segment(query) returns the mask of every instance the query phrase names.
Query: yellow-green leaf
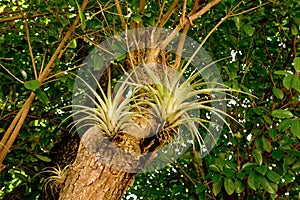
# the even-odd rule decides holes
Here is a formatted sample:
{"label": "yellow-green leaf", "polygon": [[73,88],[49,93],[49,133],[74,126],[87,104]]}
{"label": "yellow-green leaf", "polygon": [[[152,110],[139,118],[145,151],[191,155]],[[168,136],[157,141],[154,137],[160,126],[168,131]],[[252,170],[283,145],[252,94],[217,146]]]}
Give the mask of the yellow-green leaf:
{"label": "yellow-green leaf", "polygon": [[230,195],[233,194],[233,193],[235,189],[234,184],[231,178],[225,178],[224,181],[224,186],[225,190],[229,196]]}
{"label": "yellow-green leaf", "polygon": [[294,62],[294,67],[296,72],[300,72],[300,57],[296,57],[295,59],[294,57],[293,64]]}
{"label": "yellow-green leaf", "polygon": [[49,100],[46,94],[46,93],[39,89],[38,88],[35,92],[36,95],[38,99],[42,102],[46,104],[50,101]]}
{"label": "yellow-green leaf", "polygon": [[282,92],[283,91],[277,88],[273,88],[272,91],[275,96],[279,99],[283,99],[284,95],[284,93]]}
{"label": "yellow-green leaf", "polygon": [[134,22],[139,23],[141,21],[141,17],[138,15],[132,15],[132,17],[131,17],[133,21],[136,21]]}
{"label": "yellow-green leaf", "polygon": [[264,190],[265,189],[268,193],[272,194],[276,194],[276,193],[278,189],[278,185],[274,183],[271,183],[263,176],[258,177],[260,178],[260,182]]}
{"label": "yellow-green leaf", "polygon": [[221,178],[219,181],[213,184],[213,194],[216,195],[220,192],[222,187],[223,181]]}
{"label": "yellow-green leaf", "polygon": [[78,9],[81,22],[82,26],[82,30],[84,30],[86,26],[86,22],[85,17],[80,5],[79,4],[77,0],[76,2]]}
{"label": "yellow-green leaf", "polygon": [[251,172],[248,177],[247,182],[249,186],[251,189],[256,190],[259,186],[260,181],[259,183],[258,178],[258,177],[257,173],[253,172]]}
{"label": "yellow-green leaf", "polygon": [[242,181],[240,180],[236,180],[234,184],[234,188],[236,192],[236,193],[240,193],[244,191],[245,187]]}
{"label": "yellow-green leaf", "polygon": [[263,135],[262,137],[263,149],[269,153],[271,152],[272,148],[271,144]]}
{"label": "yellow-green leaf", "polygon": [[38,80],[31,80],[24,83],[25,88],[30,89],[28,90],[34,91],[39,87],[40,83]]}
{"label": "yellow-green leaf", "polygon": [[36,154],[35,156],[39,159],[46,162],[51,162],[51,159],[49,157],[41,155]]}
{"label": "yellow-green leaf", "polygon": [[291,129],[292,134],[293,134],[299,138],[300,138],[300,120],[295,120],[292,122]]}
{"label": "yellow-green leaf", "polygon": [[260,151],[255,149],[252,151],[253,157],[254,157],[256,162],[260,165],[262,165],[263,159]]}
{"label": "yellow-green leaf", "polygon": [[286,118],[290,118],[294,116],[290,111],[281,109],[277,109],[279,110],[275,110],[272,112],[272,116],[280,119]]}
{"label": "yellow-green leaf", "polygon": [[269,180],[273,181],[273,182],[278,184],[280,180],[280,175],[275,172],[271,170],[268,170],[266,174]]}

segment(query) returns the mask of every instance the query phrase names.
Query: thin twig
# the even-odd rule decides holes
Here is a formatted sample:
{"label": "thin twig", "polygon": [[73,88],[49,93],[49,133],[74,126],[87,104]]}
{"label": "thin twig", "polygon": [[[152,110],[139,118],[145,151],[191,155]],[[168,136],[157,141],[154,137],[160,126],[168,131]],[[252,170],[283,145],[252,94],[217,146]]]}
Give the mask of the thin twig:
{"label": "thin twig", "polygon": [[127,30],[127,25],[124,18],[123,13],[122,15],[122,10],[120,5],[119,0],[115,0],[116,7],[120,18],[121,22],[123,26],[124,30]]}
{"label": "thin twig", "polygon": [[174,2],[172,4],[169,8],[167,12],[167,13],[164,14],[160,22],[159,27],[160,28],[162,28],[169,19],[174,11],[175,11],[175,9],[178,5],[179,0],[174,0]]}
{"label": "thin twig", "polygon": [[267,5],[268,4],[272,2],[266,2],[262,4],[255,7],[249,9],[236,14],[231,14],[230,17],[233,16],[237,16],[243,14],[244,14],[251,11],[263,6]]}
{"label": "thin twig", "polygon": [[159,25],[162,18],[163,12],[165,6],[166,0],[164,0],[162,5],[160,9],[160,13],[157,21],[155,27],[159,26],[158,25],[158,23]]}
{"label": "thin twig", "polygon": [[0,66],[11,76],[16,80],[22,84],[24,84],[24,82],[18,78],[4,66],[0,63]]}
{"label": "thin twig", "polygon": [[175,163],[172,163],[172,165],[179,169],[188,179],[190,182],[191,180],[191,182],[196,188],[197,184],[196,182],[195,184],[195,182],[185,171],[181,166]]}
{"label": "thin twig", "polygon": [[49,76],[46,78],[45,77],[45,81],[49,80],[49,79],[53,78],[62,74],[64,74],[68,72],[79,68],[85,65],[85,63],[82,64],[78,66],[76,66],[72,68],[62,71],[59,72],[53,75]]}
{"label": "thin twig", "polygon": [[29,12],[30,14],[31,9],[29,9],[25,14],[23,11],[18,2],[18,0],[16,2],[22,16],[24,20],[26,36],[29,50],[32,63],[34,74],[35,79],[37,79],[38,78],[37,73],[35,62],[35,60],[33,54],[31,43],[29,29],[27,16]]}
{"label": "thin twig", "polygon": [[34,58],[31,44],[29,30],[28,23],[27,14],[23,14],[24,17],[25,27],[26,34],[27,40],[28,45],[31,59],[34,73],[35,79],[37,79],[38,78],[37,73],[35,62],[35,59]]}
{"label": "thin twig", "polygon": [[182,22],[184,18],[185,20],[186,8],[187,0],[184,0],[183,9],[181,18]]}
{"label": "thin twig", "polygon": [[204,14],[214,6],[220,2],[222,0],[213,0],[213,1],[209,3],[205,6],[199,11],[195,13],[190,16],[189,15],[189,20],[191,20],[191,21],[198,18]]}
{"label": "thin twig", "polygon": [[5,60],[10,61],[15,59],[13,58],[6,58],[0,57],[0,60]]}
{"label": "thin twig", "polygon": [[214,0],[208,4],[199,11],[197,13],[193,14],[192,15],[187,18],[189,19],[183,19],[182,24],[177,25],[177,26],[172,32],[165,40],[162,45],[162,49],[163,48],[171,42],[175,36],[182,28],[183,25],[184,27],[186,23],[191,23],[189,22],[197,18],[206,13],[209,9],[221,1],[219,0]]}
{"label": "thin twig", "polygon": [[176,54],[176,55],[173,67],[175,69],[177,69],[180,65],[182,54],[183,48],[185,43],[185,39],[188,31],[190,27],[190,23],[186,24],[182,33],[180,37],[180,38],[177,49]]}
{"label": "thin twig", "polygon": [[45,50],[44,55],[41,66],[40,70],[39,75],[42,73],[44,66],[46,58],[47,50]]}

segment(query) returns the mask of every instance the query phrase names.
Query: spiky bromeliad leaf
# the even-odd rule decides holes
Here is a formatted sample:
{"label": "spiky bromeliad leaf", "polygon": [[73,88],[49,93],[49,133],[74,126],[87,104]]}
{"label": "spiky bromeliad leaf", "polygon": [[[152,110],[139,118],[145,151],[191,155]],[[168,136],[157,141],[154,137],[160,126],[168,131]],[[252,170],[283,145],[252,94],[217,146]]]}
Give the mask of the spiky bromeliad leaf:
{"label": "spiky bromeliad leaf", "polygon": [[[183,72],[168,74],[168,71],[163,78],[159,78],[151,68],[145,64],[143,66],[147,74],[154,84],[150,84],[143,86],[145,91],[151,95],[152,99],[151,101],[145,99],[144,103],[151,107],[153,115],[157,118],[162,121],[164,125],[163,130],[165,132],[179,131],[178,127],[182,125],[186,127],[200,145],[205,143],[205,142],[202,136],[199,132],[199,127],[204,128],[213,140],[216,142],[213,134],[208,127],[209,124],[215,124],[199,115],[193,117],[190,113],[196,110],[203,110],[214,115],[227,125],[231,131],[229,124],[226,122],[225,117],[229,117],[238,123],[235,119],[222,110],[210,105],[214,102],[225,101],[229,99],[214,99],[208,98],[205,100],[202,96],[208,96],[212,94],[225,94],[228,92],[241,92],[232,89],[218,82],[205,82],[201,79],[197,79],[201,75],[201,71],[196,72],[183,81]],[[208,65],[204,68],[210,67]]]}
{"label": "spiky bromeliad leaf", "polygon": [[[117,89],[116,87],[114,97],[111,91],[111,81],[110,72],[109,70],[108,85],[106,94],[95,77],[92,73],[90,73],[93,79],[97,84],[97,88],[93,88],[88,82],[78,75],[76,79],[80,80],[83,85],[91,94],[90,96],[85,90],[83,93],[92,103],[94,107],[91,107],[83,105],[78,105],[66,106],[73,108],[73,113],[67,118],[79,116],[71,125],[71,129],[77,127],[77,130],[82,128],[86,126],[91,126],[95,125],[99,127],[104,131],[107,136],[112,137],[116,135],[120,131],[124,129],[129,126],[136,126],[136,124],[132,122],[131,118],[134,117],[143,118],[143,115],[139,112],[132,111],[133,107],[139,106],[136,104],[130,104],[138,96],[128,95],[124,95],[129,86],[127,79],[121,82],[120,86]],[[101,92],[98,95],[97,89]],[[120,102],[121,97],[124,99]],[[135,90],[138,88],[134,88],[131,90]],[[134,94],[135,92],[131,93]]]}

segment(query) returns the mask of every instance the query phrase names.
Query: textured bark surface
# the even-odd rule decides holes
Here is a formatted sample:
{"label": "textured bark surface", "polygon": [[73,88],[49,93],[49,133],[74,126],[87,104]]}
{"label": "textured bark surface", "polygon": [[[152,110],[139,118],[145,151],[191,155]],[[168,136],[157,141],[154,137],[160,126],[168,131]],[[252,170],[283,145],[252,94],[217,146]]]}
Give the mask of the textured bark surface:
{"label": "textured bark surface", "polygon": [[[70,168],[69,173],[64,183],[61,187],[59,200],[92,200],[111,199],[115,200],[120,199],[129,186],[133,183],[134,174],[127,172],[133,167],[144,167],[139,165],[141,157],[137,156],[132,152],[139,152],[140,150],[139,143],[140,145],[140,140],[126,135],[126,138],[118,138],[116,145],[122,148],[113,149],[108,146],[110,141],[102,135],[100,129],[94,127],[89,129],[82,139],[78,151],[76,159]],[[125,155],[119,156],[118,149],[122,151],[126,149],[127,154]],[[112,165],[119,165],[117,170],[110,166],[106,163],[112,163]],[[118,170],[121,168],[125,170]]]}

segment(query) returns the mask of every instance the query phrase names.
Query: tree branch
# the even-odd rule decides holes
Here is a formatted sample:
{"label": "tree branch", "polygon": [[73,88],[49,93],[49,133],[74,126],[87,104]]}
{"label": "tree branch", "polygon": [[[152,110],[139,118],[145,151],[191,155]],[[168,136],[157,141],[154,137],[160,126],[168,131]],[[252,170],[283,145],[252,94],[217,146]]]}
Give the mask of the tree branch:
{"label": "tree branch", "polygon": [[4,66],[0,63],[0,66],[11,76],[16,80],[22,84],[24,84],[24,82],[18,78]]}
{"label": "tree branch", "polygon": [[174,37],[182,28],[184,26],[191,21],[199,17],[204,14],[212,7],[221,1],[222,0],[214,0],[208,4],[199,11],[194,14],[193,14],[187,18],[186,18],[182,20],[182,24],[177,25],[177,26],[172,32],[165,40],[162,45],[163,48],[171,42],[171,41]]}
{"label": "tree branch", "polygon": [[[24,122],[30,108],[35,96],[35,92],[32,92],[29,97],[23,105],[16,116],[13,121],[10,125],[8,129],[5,133],[0,143],[0,156],[0,169],[3,169],[2,163],[6,156],[13,143],[18,135],[21,128]],[[64,46],[67,41],[75,30],[77,24],[80,18],[79,14],[78,14],[69,30],[66,34],[57,48],[53,54],[50,60],[38,79],[41,83],[43,83],[45,79],[51,71],[53,69],[51,69],[56,59],[59,55],[61,50]],[[89,1],[88,0],[84,0],[81,7],[82,11],[84,10],[87,5]]]}
{"label": "tree branch", "polygon": [[123,26],[124,30],[127,30],[127,25],[125,21],[124,17],[122,13],[121,7],[119,1],[120,0],[115,0],[116,7],[120,18],[121,22]]}
{"label": "tree branch", "polygon": [[179,0],[174,0],[174,1],[167,12],[167,13],[164,14],[159,25],[159,28],[162,28],[164,26],[171,16],[175,9],[178,5]]}

